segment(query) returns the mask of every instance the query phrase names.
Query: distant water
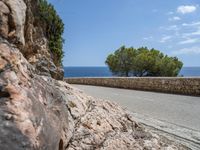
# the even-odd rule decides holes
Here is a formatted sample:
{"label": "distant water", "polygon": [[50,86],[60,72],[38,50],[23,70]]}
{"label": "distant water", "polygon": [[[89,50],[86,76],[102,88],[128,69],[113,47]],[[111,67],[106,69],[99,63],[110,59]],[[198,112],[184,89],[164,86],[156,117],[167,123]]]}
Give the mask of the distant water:
{"label": "distant water", "polygon": [[182,75],[186,77],[191,76],[200,76],[200,67],[183,67],[179,74],[180,75]]}
{"label": "distant water", "polygon": [[[109,71],[108,67],[66,67],[64,68],[65,72],[65,77],[111,77],[112,75],[113,74]],[[189,76],[200,76],[200,67],[183,67],[182,70],[181,70],[179,75],[182,76],[186,77]]]}

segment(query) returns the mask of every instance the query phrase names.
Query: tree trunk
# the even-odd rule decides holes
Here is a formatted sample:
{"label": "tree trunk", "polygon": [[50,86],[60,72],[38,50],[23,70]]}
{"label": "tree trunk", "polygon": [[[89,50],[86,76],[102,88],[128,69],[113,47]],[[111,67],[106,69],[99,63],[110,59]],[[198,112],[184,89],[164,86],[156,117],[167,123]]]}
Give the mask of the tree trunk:
{"label": "tree trunk", "polygon": [[129,71],[126,71],[126,77],[129,77]]}

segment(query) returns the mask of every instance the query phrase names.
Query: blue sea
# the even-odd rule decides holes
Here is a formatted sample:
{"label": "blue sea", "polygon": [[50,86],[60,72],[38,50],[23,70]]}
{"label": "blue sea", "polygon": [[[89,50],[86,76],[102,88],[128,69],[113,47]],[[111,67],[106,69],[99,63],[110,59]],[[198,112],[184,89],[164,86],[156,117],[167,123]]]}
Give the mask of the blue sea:
{"label": "blue sea", "polygon": [[[108,67],[64,67],[65,75],[65,77],[111,77],[112,75],[112,73],[110,72]],[[180,72],[179,76],[190,77],[200,76],[200,67],[183,67],[181,71]]]}

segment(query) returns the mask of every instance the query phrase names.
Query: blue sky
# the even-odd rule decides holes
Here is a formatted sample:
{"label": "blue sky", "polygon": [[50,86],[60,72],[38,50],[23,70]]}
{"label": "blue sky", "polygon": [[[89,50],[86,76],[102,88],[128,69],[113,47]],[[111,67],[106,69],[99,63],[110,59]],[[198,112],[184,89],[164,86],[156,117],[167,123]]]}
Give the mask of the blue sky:
{"label": "blue sky", "polygon": [[49,2],[53,4],[65,24],[65,29],[64,38],[66,42],[64,46],[65,56],[63,62],[65,66],[105,66],[105,60],[108,54],[113,52],[122,45],[126,45],[127,47],[132,46],[136,48],[143,46],[158,49],[171,56],[176,56],[182,60],[185,66],[200,66],[200,0],[49,0]]}

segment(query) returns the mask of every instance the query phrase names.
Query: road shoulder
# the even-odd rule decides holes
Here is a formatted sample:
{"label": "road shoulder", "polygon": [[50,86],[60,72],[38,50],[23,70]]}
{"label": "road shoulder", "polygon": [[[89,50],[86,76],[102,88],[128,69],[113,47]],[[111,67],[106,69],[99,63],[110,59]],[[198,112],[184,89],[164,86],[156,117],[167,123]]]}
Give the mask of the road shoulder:
{"label": "road shoulder", "polygon": [[136,114],[138,113],[128,112],[133,115],[134,119],[144,125],[150,131],[160,135],[168,138],[172,140],[182,144],[185,145],[193,150],[199,150],[200,148],[200,131],[195,130],[187,128],[188,127],[180,126],[175,124],[169,123],[165,121],[157,120],[144,115]]}

